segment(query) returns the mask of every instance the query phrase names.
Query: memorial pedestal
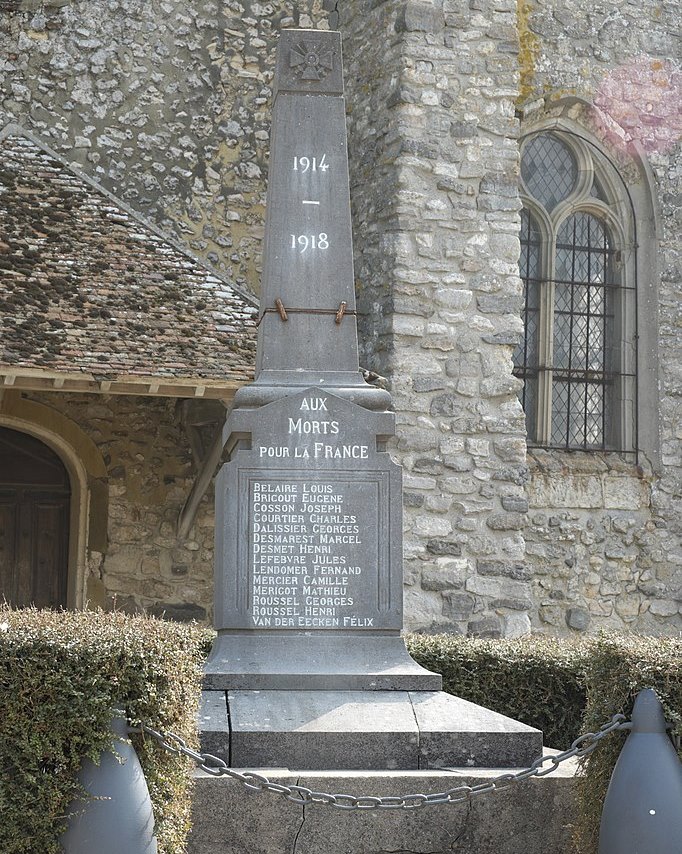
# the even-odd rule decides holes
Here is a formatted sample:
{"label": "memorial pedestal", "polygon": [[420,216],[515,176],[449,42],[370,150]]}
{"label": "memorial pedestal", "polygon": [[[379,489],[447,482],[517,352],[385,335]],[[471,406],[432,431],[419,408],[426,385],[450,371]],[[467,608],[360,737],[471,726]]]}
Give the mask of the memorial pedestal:
{"label": "memorial pedestal", "polygon": [[215,690],[331,690],[366,691],[389,690],[414,691],[439,691],[442,684],[441,677],[424,669],[410,657],[401,637],[334,636],[262,636],[225,634],[218,637],[204,671],[204,688]]}

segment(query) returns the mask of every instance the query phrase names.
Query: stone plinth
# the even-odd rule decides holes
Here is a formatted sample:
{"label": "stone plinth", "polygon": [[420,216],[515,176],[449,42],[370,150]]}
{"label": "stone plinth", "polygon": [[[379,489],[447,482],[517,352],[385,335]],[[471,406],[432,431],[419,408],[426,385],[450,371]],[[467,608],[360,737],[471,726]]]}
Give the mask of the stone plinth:
{"label": "stone plinth", "polygon": [[202,749],[223,759],[234,767],[282,766],[305,769],[404,769],[411,770],[460,766],[481,768],[527,766],[542,753],[542,732],[477,705],[438,691],[266,690],[230,690],[226,692],[208,691],[203,692],[201,713]]}
{"label": "stone plinth", "polygon": [[441,676],[425,670],[410,657],[401,637],[383,636],[378,637],[325,635],[316,637],[271,635],[267,637],[231,634],[223,634],[217,639],[204,670],[204,688],[215,690],[367,690],[438,691],[442,683]]}
{"label": "stone plinth", "polygon": [[[287,851],[302,854],[373,854],[380,852],[427,852],[437,854],[523,854],[565,854],[573,850],[571,837],[574,809],[576,762],[565,762],[555,774],[525,782],[492,794],[480,796],[468,804],[426,807],[418,810],[350,813],[319,805],[300,807],[272,794],[248,791],[236,781],[214,778],[198,772],[193,802],[193,828],[187,854],[280,854]],[[487,783],[500,773],[499,769],[473,770],[460,768],[446,771],[411,772],[389,771],[368,773],[275,771],[266,773],[271,780],[287,785],[298,784],[316,791],[382,796],[443,791],[453,786]]]}

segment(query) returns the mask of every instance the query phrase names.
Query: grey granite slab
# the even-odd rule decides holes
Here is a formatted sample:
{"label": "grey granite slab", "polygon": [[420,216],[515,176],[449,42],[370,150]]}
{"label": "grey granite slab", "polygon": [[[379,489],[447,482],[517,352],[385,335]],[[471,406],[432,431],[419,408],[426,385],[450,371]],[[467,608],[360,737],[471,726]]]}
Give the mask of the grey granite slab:
{"label": "grey granite slab", "polygon": [[420,733],[419,768],[464,767],[526,767],[542,753],[543,743],[542,732],[527,725],[483,707],[443,692],[412,692],[410,696]]}
{"label": "grey granite slab", "polygon": [[272,632],[310,633],[310,637],[331,632],[350,634],[396,632],[402,627],[401,470],[384,450],[378,450],[377,440],[393,433],[393,413],[375,413],[331,393],[312,388],[287,395],[254,411],[238,409],[228,419],[229,430],[250,434],[250,448],[239,449],[221,470],[216,482],[216,629],[256,630],[265,635]]}
{"label": "grey granite slab", "polygon": [[[229,690],[227,694],[228,749],[212,751],[235,767],[275,766],[296,769],[415,769],[454,767],[527,767],[542,751],[542,733],[503,715],[441,692],[321,690],[316,691],[258,690]],[[204,692],[202,746],[218,745],[217,732],[225,723],[224,692],[215,692],[220,700],[210,701],[210,692]]]}
{"label": "grey granite slab", "polygon": [[229,764],[231,760],[230,753],[230,727],[228,715],[226,693],[222,691],[202,691],[198,716],[198,726],[202,751],[220,757]]}
{"label": "grey granite slab", "polygon": [[417,767],[418,730],[407,692],[319,691],[229,691],[228,698],[231,727],[231,747],[232,763],[236,766],[262,767],[269,766],[321,769],[332,767],[348,769],[369,767],[392,769]]}
{"label": "grey granite slab", "polygon": [[346,636],[322,634],[315,637],[224,633],[218,636],[204,670],[204,688],[209,689],[368,690],[438,691],[442,683],[441,675],[427,671],[411,658],[400,636]]}

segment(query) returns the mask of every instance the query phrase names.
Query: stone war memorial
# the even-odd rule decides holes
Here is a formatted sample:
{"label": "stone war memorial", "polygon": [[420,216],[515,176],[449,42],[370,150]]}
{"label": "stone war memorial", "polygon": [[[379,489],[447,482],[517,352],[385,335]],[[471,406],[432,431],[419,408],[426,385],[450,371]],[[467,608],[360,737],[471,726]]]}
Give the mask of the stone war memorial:
{"label": "stone war memorial", "polygon": [[314,30],[284,30],[280,37],[276,67],[256,379],[238,392],[224,431],[225,460],[216,483],[215,644],[206,666],[200,723],[203,747],[235,767],[276,767],[294,769],[434,769],[448,767],[506,768],[526,766],[543,751],[540,731],[441,692],[441,677],[422,668],[408,655],[402,637],[402,514],[401,471],[385,449],[396,428],[389,392],[369,385],[359,370],[340,33]]}

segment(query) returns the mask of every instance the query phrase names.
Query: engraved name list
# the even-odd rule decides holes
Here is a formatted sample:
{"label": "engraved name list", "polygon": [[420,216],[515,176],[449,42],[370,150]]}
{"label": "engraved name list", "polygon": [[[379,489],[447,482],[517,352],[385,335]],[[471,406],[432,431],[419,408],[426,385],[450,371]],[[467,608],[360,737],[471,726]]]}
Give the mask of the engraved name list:
{"label": "engraved name list", "polygon": [[[338,470],[334,463],[369,459],[370,445],[344,438],[349,432],[344,418],[332,414],[333,404],[330,395],[305,395],[280,419],[281,443],[260,443],[254,448],[258,459],[271,463],[304,460],[313,465],[302,469],[279,469],[248,473],[248,523],[249,557],[248,612],[254,628],[319,629],[374,629],[375,617],[367,612],[375,607],[376,587],[377,547],[377,505],[383,474]],[[359,515],[360,508],[376,508],[368,514]]]}

